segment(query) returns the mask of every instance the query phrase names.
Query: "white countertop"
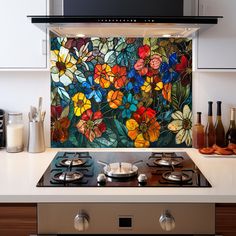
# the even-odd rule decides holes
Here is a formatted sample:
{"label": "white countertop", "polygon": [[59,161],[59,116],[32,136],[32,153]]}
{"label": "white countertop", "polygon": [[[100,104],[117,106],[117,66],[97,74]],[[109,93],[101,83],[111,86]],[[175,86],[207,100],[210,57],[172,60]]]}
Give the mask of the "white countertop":
{"label": "white countertop", "polygon": [[[193,160],[211,184],[213,188],[177,188],[147,187],[143,188],[133,187],[114,187],[110,188],[94,187],[72,188],[56,187],[36,187],[37,182],[43,174],[53,158],[58,151],[68,151],[73,149],[48,149],[43,153],[32,154],[27,152],[15,153],[8,153],[4,150],[0,150],[0,202],[80,202],[189,202],[220,203],[227,202],[236,203],[236,157],[228,158],[205,158],[194,149],[141,149],[101,149],[96,151],[105,151],[111,152],[118,151],[185,151],[191,156]],[[83,149],[75,149],[82,151]],[[95,152],[94,148],[91,151]]]}

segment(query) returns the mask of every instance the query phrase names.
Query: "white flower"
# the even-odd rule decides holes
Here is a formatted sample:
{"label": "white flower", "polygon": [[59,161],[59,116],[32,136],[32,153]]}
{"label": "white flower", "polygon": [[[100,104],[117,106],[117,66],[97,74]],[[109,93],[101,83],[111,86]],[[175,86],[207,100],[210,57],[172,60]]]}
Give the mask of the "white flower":
{"label": "white flower", "polygon": [[176,144],[180,144],[184,142],[185,142],[187,146],[190,146],[192,143],[192,113],[188,105],[185,105],[183,109],[183,112],[179,111],[174,112],[172,115],[173,121],[168,125],[168,129],[175,133],[177,133],[176,136]]}
{"label": "white flower", "polygon": [[60,47],[60,51],[56,50],[51,51],[51,72],[52,80],[56,82],[60,82],[67,86],[72,83],[73,77],[74,77],[74,73],[77,69],[76,65],[76,59],[72,56],[70,55],[69,50],[62,46]]}

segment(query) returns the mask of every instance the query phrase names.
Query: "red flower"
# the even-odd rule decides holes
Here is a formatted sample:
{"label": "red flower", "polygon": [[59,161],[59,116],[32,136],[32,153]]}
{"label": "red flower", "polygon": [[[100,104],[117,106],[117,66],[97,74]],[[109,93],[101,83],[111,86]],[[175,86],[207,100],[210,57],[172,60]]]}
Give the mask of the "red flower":
{"label": "red flower", "polygon": [[181,84],[184,86],[188,85],[191,81],[192,77],[192,61],[187,59],[188,58],[184,55],[183,55],[180,60],[180,63],[176,65],[176,69],[175,67],[176,72],[178,72],[181,76]]}
{"label": "red flower", "polygon": [[91,109],[88,109],[82,114],[81,119],[77,124],[76,126],[79,132],[80,132],[91,142],[93,142],[94,139],[98,137],[101,137],[102,135],[106,130],[106,125],[103,121],[103,116],[101,112],[99,111],[93,113]]}
{"label": "red flower", "polygon": [[139,74],[143,76],[147,74],[148,72],[148,67],[146,67],[145,62],[143,59],[138,59],[135,65],[134,64],[135,71],[136,69],[139,73]]}
{"label": "red flower", "polygon": [[63,109],[61,106],[51,106],[51,137],[53,141],[62,143],[66,141],[67,140],[69,135],[68,130],[68,129],[70,125],[70,120],[66,117],[61,117]]}
{"label": "red flower", "polygon": [[146,57],[150,56],[150,51],[151,53],[150,47],[147,45],[143,45],[145,46],[139,47],[138,52],[139,57],[143,59],[148,58]]}
{"label": "red flower", "polygon": [[82,46],[87,44],[89,42],[88,38],[68,38],[67,42],[65,44],[65,48],[68,48],[71,52],[75,53],[75,49],[73,48],[77,48],[79,50]]}
{"label": "red flower", "polygon": [[158,55],[156,54],[152,56],[150,62],[150,64],[151,68],[156,69],[158,69],[159,68],[162,61],[162,58]]}
{"label": "red flower", "polygon": [[144,46],[138,48],[138,54],[140,58],[141,59],[138,59],[134,66],[135,70],[137,70],[140,75],[142,76],[146,75],[148,76],[152,76],[158,73],[158,68],[159,68],[162,61],[162,58],[158,55],[156,54],[151,57],[151,50],[149,46],[148,45],[144,45]]}
{"label": "red flower", "polygon": [[154,142],[158,140],[160,133],[160,126],[158,122],[156,120],[156,113],[153,109],[149,108],[146,108],[142,106],[133,114],[133,119],[130,119],[126,121],[126,126],[128,130],[128,136],[133,140],[134,140],[135,147],[148,147],[150,146],[150,142]]}
{"label": "red flower", "polygon": [[141,107],[133,114],[133,118],[139,123],[143,122],[144,121],[148,122],[149,121],[152,119],[154,119],[156,115],[156,113],[153,109],[144,107],[143,105],[142,107]]}
{"label": "red flower", "polygon": [[114,83],[115,88],[119,89],[120,88],[124,86],[126,79],[127,72],[126,71],[126,67],[121,67],[117,65],[113,66],[111,70],[114,75],[113,83]]}

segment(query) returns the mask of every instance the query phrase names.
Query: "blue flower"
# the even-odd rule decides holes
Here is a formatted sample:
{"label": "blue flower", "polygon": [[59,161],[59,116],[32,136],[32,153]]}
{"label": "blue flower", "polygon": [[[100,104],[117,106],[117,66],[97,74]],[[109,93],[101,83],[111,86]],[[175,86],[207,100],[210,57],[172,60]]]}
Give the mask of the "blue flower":
{"label": "blue flower", "polygon": [[105,94],[105,90],[102,89],[98,84],[94,83],[93,77],[91,76],[89,76],[88,79],[89,80],[82,83],[82,87],[84,88],[84,92],[87,99],[91,99],[93,96],[96,102],[101,102],[102,100],[103,95]]}
{"label": "blue flower", "polygon": [[119,108],[123,110],[122,113],[122,118],[131,118],[132,112],[135,112],[137,110],[137,106],[138,102],[132,95],[130,92],[129,94],[126,98],[126,96],[123,97],[122,104]]}
{"label": "blue flower", "polygon": [[173,67],[177,64],[178,60],[177,59],[177,53],[174,53],[170,55],[169,59],[169,63],[165,62],[162,63],[160,67],[160,72],[162,75],[162,79],[163,83],[167,83],[174,82],[179,76],[179,74],[175,71]]}
{"label": "blue flower", "polygon": [[136,49],[134,44],[128,44],[125,42],[121,40],[121,41],[115,48],[115,50],[117,54],[117,64],[122,65],[120,66],[125,66],[127,67],[131,65],[132,66],[131,64],[135,58],[134,57],[135,51]]}
{"label": "blue flower", "polygon": [[128,74],[127,76],[130,80],[129,81],[126,85],[126,87],[125,87],[127,91],[129,91],[133,89],[134,93],[136,94],[140,92],[140,87],[144,84],[144,80],[142,76],[137,73],[136,70],[132,69]]}

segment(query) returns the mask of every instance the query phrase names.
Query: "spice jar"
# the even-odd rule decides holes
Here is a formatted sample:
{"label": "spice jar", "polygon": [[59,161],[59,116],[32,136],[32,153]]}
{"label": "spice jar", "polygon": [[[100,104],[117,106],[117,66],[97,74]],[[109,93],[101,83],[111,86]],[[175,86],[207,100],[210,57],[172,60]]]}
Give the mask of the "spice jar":
{"label": "spice jar", "polygon": [[8,119],[7,123],[6,132],[7,140],[6,147],[7,152],[19,152],[23,151],[24,147],[23,142],[23,135],[24,127],[22,117],[22,113],[9,113],[8,115]]}

